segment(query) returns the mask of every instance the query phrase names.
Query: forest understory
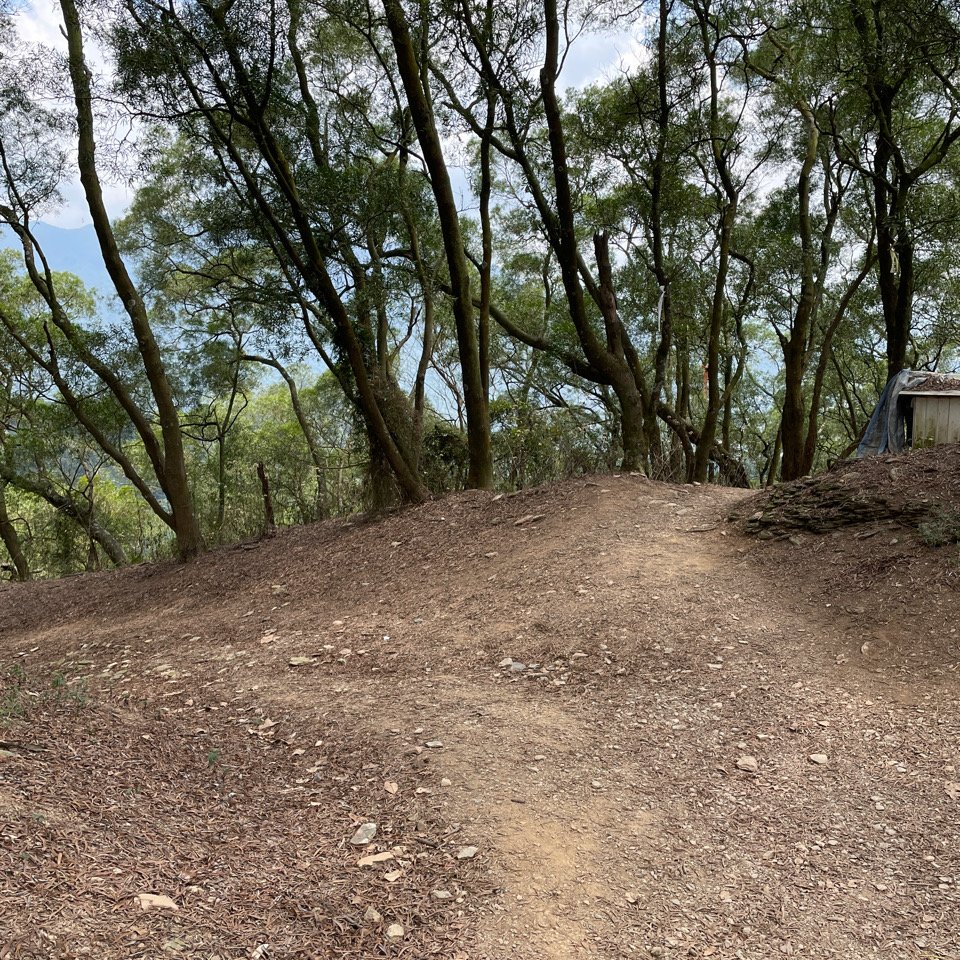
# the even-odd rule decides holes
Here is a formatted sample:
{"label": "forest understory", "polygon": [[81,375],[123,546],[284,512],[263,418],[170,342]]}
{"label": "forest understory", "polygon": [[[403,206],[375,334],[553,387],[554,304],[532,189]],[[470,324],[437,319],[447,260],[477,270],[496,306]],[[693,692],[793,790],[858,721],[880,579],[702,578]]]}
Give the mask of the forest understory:
{"label": "forest understory", "polygon": [[[466,492],[369,521],[328,521],[205,555],[190,565],[149,565],[46,582],[0,585],[0,958],[254,958],[439,957],[466,960],[679,957],[955,958],[960,940],[960,677],[956,544],[935,547],[916,529],[876,519],[818,535],[805,530],[758,541],[727,515],[750,516],[765,495],[609,474],[512,495]],[[877,460],[862,467],[864,489],[878,477]]]}

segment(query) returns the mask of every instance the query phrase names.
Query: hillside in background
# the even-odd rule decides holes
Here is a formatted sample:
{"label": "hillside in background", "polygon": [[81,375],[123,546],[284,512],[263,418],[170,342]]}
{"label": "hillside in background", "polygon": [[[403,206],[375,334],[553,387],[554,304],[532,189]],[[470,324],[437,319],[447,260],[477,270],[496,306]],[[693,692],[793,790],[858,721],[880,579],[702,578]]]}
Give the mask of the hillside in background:
{"label": "hillside in background", "polygon": [[885,526],[864,540],[857,527],[759,541],[740,532],[727,515],[754,506],[744,491],[653,483],[637,476],[600,476],[506,496],[467,491],[373,520],[331,520],[211,553],[188,565],[161,564],[29,584],[0,584],[0,747],[0,955],[8,957],[210,957],[582,960],[635,957],[760,959],[781,956],[915,959],[950,956],[960,938],[960,773],[960,644],[957,638],[957,544],[932,547],[913,529]]}

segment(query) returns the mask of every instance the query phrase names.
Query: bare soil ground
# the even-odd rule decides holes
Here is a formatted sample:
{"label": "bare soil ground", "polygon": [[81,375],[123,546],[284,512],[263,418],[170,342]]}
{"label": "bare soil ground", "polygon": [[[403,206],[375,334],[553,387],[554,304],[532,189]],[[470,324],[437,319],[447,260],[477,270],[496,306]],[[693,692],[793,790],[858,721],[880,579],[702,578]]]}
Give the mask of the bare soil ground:
{"label": "bare soil ground", "polygon": [[[956,545],[929,548],[915,532],[859,526],[757,542],[726,517],[756,508],[740,491],[657,485],[635,476],[608,476],[507,496],[465,493],[369,522],[334,522],[285,532],[274,540],[215,552],[188,567],[157,566],[0,589],[0,740],[0,958],[409,958],[584,960],[591,958],[960,958],[960,637],[957,633]],[[360,824],[378,825],[369,845],[350,844]],[[169,898],[152,908],[141,909],[142,893]]]}

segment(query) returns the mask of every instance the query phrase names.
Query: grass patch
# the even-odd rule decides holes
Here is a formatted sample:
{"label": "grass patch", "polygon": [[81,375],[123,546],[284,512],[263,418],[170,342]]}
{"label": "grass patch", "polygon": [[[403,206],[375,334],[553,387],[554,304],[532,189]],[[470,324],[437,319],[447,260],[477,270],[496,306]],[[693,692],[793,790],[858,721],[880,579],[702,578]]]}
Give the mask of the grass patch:
{"label": "grass patch", "polygon": [[960,543],[960,511],[941,509],[925,520],[918,524],[918,531],[924,543],[930,546],[937,547]]}
{"label": "grass patch", "polygon": [[25,701],[27,676],[21,664],[15,664],[3,671],[0,692],[0,723],[5,723],[23,716],[26,709]]}

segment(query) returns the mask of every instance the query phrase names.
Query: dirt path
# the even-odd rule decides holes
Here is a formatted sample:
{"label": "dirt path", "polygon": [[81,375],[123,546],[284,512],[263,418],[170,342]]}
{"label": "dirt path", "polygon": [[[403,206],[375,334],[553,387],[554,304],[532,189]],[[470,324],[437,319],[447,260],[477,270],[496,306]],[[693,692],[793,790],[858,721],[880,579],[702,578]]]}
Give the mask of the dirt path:
{"label": "dirt path", "polygon": [[[885,673],[877,649],[864,646],[865,618],[840,615],[804,588],[802,563],[773,583],[751,559],[752,547],[722,521],[737,493],[688,487],[669,488],[624,476],[506,499],[474,495],[408,512],[377,526],[298,535],[228,559],[229,575],[213,563],[131,582],[104,577],[96,604],[77,599],[69,623],[27,629],[2,641],[9,652],[42,643],[45,657],[77,670],[76,636],[98,634],[82,653],[91,676],[108,670],[111,688],[161,684],[152,694],[200,710],[211,698],[313,730],[329,729],[370,751],[369,769],[390,762],[397,800],[417,805],[409,820],[443,824],[433,844],[449,847],[446,880],[420,875],[424,903],[444,906],[443,917],[409,911],[404,940],[378,943],[367,955],[445,956],[476,960],[585,960],[626,957],[883,957],[956,959],[960,935],[959,686],[955,662],[921,682]],[[38,608],[67,594],[59,585],[35,586]],[[429,930],[446,923],[459,933],[428,951]],[[384,801],[371,795],[355,814],[382,818]],[[131,595],[142,589],[152,604],[130,615]],[[463,847],[477,847],[473,859],[456,860]]]}

